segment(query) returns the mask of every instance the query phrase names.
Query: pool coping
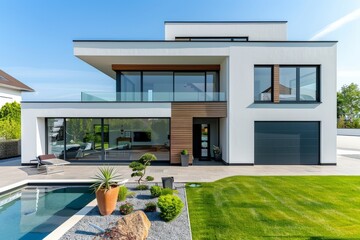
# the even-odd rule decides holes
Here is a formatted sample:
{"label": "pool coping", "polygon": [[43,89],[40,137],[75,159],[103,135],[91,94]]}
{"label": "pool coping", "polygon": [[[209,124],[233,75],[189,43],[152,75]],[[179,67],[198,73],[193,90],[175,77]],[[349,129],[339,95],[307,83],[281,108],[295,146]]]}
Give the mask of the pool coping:
{"label": "pool coping", "polygon": [[14,191],[16,189],[27,185],[40,184],[66,184],[90,184],[94,182],[94,180],[92,179],[33,179],[35,180],[30,179],[26,179],[0,188],[0,195],[3,194]]}
{"label": "pool coping", "polygon": [[43,239],[44,240],[55,240],[59,239],[64,235],[74,226],[86,215],[95,207],[97,206],[97,202],[96,198],[93,200],[63,223],[54,230]]}

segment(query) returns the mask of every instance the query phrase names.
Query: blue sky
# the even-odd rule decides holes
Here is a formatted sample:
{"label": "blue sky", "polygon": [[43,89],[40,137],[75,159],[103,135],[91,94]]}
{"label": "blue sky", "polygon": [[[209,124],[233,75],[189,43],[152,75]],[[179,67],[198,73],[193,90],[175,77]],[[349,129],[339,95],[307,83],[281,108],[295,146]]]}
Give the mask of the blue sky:
{"label": "blue sky", "polygon": [[202,20],[206,21],[217,20],[288,20],[288,40],[309,40],[315,37],[319,40],[338,40],[338,89],[344,84],[352,82],[360,83],[360,1],[354,0],[271,0],[232,1],[228,0],[181,0],[177,1],[163,0],[159,1],[155,0],[74,0],[70,1],[58,0],[0,0],[0,68],[36,90],[36,94],[23,94],[24,100],[43,99],[66,100],[78,100],[82,91],[115,91],[115,81],[73,56],[73,39],[164,39],[164,33],[163,22],[167,20]]}

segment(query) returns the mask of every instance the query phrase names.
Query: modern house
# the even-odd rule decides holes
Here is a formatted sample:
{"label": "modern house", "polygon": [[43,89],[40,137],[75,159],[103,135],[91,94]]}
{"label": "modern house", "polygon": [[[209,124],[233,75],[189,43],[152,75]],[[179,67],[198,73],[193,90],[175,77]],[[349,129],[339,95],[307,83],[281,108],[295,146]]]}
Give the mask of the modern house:
{"label": "modern house", "polygon": [[26,92],[33,92],[34,90],[21,82],[8,74],[1,70],[0,71],[0,109],[4,104],[9,103],[16,101],[20,103],[22,98],[21,97],[21,93],[25,91]]}
{"label": "modern house", "polygon": [[74,102],[22,102],[22,163],[26,164],[37,155],[51,153],[73,162],[109,162],[134,160],[147,151],[155,154],[159,160],[172,164],[180,164],[180,151],[186,148],[196,161],[213,159],[213,146],[220,146],[224,164],[260,165],[289,164],[336,164],[336,41],[287,41],[287,21],[244,21],[240,22],[165,22],[165,40],[106,41],[74,40],[74,55],[115,80],[117,88],[112,92],[81,92],[81,100]]}

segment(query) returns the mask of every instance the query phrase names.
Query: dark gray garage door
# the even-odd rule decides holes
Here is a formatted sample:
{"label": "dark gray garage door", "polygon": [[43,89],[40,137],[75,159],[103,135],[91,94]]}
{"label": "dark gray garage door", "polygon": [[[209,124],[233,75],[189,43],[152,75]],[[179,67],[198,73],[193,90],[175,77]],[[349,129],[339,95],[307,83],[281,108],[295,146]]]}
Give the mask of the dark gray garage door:
{"label": "dark gray garage door", "polygon": [[273,165],[290,164],[294,165],[299,164],[320,164],[320,122],[255,122],[255,164],[264,165]]}

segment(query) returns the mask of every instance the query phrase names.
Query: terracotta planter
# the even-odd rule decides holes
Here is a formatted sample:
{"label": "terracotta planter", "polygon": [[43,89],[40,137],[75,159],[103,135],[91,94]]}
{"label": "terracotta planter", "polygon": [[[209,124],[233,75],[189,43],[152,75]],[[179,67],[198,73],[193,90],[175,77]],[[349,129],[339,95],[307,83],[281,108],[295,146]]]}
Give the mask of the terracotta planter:
{"label": "terracotta planter", "polygon": [[98,205],[99,210],[102,216],[103,215],[109,215],[115,210],[118,197],[119,190],[119,186],[117,186],[105,192],[104,190],[98,190],[96,193],[96,197]]}

